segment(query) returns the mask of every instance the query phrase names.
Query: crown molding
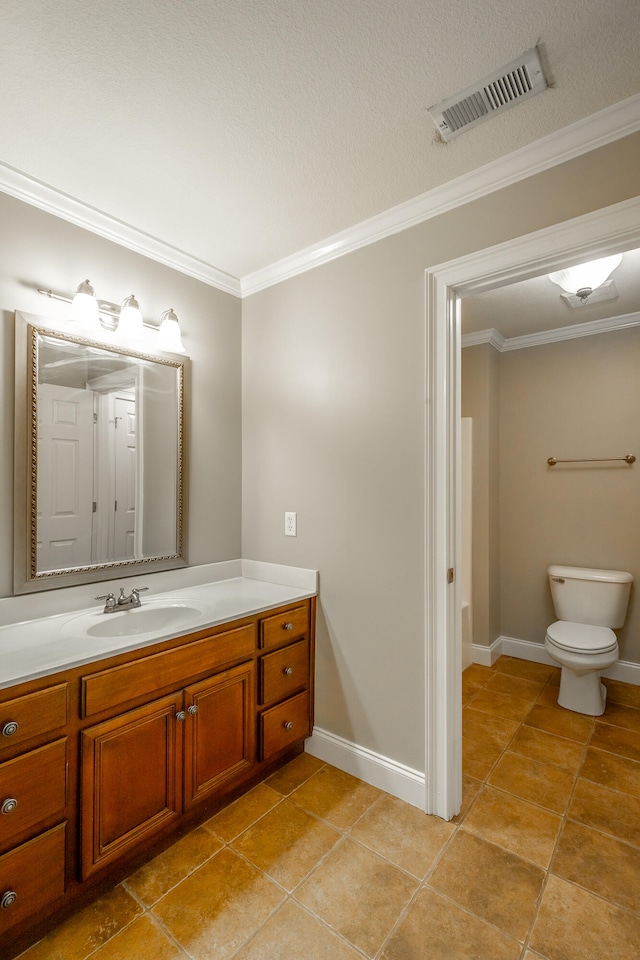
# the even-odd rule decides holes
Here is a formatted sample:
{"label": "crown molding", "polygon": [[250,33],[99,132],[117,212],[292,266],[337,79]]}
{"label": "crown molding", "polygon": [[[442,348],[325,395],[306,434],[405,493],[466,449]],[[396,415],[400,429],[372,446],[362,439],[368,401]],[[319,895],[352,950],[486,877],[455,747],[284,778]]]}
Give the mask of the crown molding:
{"label": "crown molding", "polygon": [[240,280],[179,249],[27,175],[12,167],[0,162],[0,191],[5,193],[171,268],[237,297],[241,295]]}
{"label": "crown molding", "polygon": [[237,297],[247,296],[425,221],[640,130],[640,93],[564,128],[520,149],[360,223],[319,243],[242,278],[235,277],[171,245],[0,162],[0,190],[23,201],[169,267]]}
{"label": "crown molding", "polygon": [[640,130],[640,93],[570,125],[516,151],[394,207],[355,226],[241,279],[242,297],[247,296],[389,236],[448,212],[458,207]]}
{"label": "crown molding", "polygon": [[635,312],[616,317],[592,321],[510,338],[505,338],[496,330],[492,328],[461,336],[461,346],[465,347],[488,343],[499,352],[506,352],[616,331],[640,325],[640,312]]}

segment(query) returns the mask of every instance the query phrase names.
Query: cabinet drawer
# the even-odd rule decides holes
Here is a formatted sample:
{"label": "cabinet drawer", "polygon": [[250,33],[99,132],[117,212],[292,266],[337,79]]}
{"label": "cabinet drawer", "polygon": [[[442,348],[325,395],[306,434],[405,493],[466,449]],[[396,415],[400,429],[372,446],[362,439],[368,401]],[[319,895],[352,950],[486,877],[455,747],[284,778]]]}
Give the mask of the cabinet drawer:
{"label": "cabinet drawer", "polygon": [[0,934],[17,923],[24,920],[64,894],[65,833],[65,825],[61,824],[36,838],[18,847],[0,858]]}
{"label": "cabinet drawer", "polygon": [[67,683],[62,683],[27,695],[0,703],[0,754],[14,745],[60,728],[67,724],[68,712],[68,698]]}
{"label": "cabinet drawer", "polygon": [[302,640],[260,658],[259,689],[260,704],[264,705],[277,702],[291,695],[296,691],[307,686],[309,681],[309,640]]}
{"label": "cabinet drawer", "polygon": [[255,624],[251,624],[193,642],[85,677],[82,682],[84,716],[88,717],[123,703],[152,695],[166,687],[177,687],[183,685],[186,680],[199,674],[216,671],[219,667],[252,657],[255,651]]}
{"label": "cabinet drawer", "polygon": [[293,609],[262,620],[260,626],[260,649],[270,649],[279,647],[308,633],[309,625],[309,607],[307,603]]}
{"label": "cabinet drawer", "polygon": [[260,717],[260,727],[261,735],[260,739],[261,759],[265,760],[281,751],[298,740],[310,734],[309,709],[309,695],[306,691],[289,699],[283,703],[264,711]]}
{"label": "cabinet drawer", "polygon": [[11,838],[24,833],[36,825],[64,812],[66,797],[66,739],[62,739],[30,752],[0,765],[0,848],[6,849],[10,844]]}

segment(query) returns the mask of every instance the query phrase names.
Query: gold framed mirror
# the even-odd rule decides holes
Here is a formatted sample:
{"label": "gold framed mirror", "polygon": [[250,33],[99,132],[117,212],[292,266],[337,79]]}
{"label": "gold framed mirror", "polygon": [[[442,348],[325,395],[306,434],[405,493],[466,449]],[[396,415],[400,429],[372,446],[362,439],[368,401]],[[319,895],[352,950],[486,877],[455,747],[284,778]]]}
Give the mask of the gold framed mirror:
{"label": "gold framed mirror", "polygon": [[136,352],[111,343],[103,343],[47,327],[46,322],[16,312],[16,408],[14,498],[14,593],[26,593],[186,565],[184,553],[184,360],[167,359]]}

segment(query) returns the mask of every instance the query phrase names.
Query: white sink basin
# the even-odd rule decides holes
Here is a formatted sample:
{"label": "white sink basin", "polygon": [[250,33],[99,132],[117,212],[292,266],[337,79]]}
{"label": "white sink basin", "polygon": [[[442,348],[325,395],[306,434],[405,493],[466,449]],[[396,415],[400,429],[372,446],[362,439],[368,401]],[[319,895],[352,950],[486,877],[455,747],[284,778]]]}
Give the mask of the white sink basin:
{"label": "white sink basin", "polygon": [[196,629],[198,625],[213,621],[215,615],[213,606],[203,601],[197,600],[168,599],[143,602],[140,607],[105,614],[101,611],[86,613],[66,622],[62,629],[67,634],[97,638],[122,637],[131,637],[156,633],[160,635],[180,629]]}

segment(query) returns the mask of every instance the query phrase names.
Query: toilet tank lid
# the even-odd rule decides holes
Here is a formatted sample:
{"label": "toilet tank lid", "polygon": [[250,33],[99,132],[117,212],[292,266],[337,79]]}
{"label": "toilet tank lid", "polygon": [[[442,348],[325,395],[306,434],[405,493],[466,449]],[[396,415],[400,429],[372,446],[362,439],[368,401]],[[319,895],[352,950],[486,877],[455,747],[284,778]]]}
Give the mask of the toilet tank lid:
{"label": "toilet tank lid", "polygon": [[633,575],[624,571],[610,570],[558,565],[551,565],[548,569],[549,576],[567,579],[574,579],[591,580],[618,583],[633,582]]}

